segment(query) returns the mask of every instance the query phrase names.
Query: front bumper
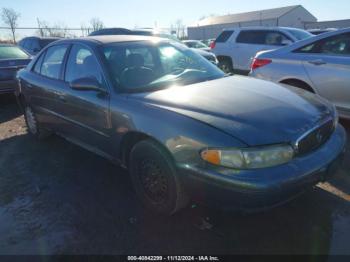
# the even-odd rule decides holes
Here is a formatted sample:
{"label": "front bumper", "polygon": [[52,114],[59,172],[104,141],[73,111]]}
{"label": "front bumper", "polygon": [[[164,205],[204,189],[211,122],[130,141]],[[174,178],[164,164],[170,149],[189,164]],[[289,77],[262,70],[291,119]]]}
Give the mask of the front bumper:
{"label": "front bumper", "polygon": [[0,81],[0,94],[11,93],[13,93],[14,92],[17,85],[17,80],[8,80],[4,81]]}
{"label": "front bumper", "polygon": [[295,159],[287,164],[268,168],[252,170],[235,170],[210,166],[203,167],[184,165],[179,166],[181,177],[187,191],[191,195],[193,199],[201,201],[211,205],[220,206],[224,208],[249,210],[262,209],[278,205],[287,201],[298,195],[313,185],[326,180],[335,173],[342,160],[346,142],[346,132],[340,124],[326,143],[315,151],[310,154],[295,158]]}

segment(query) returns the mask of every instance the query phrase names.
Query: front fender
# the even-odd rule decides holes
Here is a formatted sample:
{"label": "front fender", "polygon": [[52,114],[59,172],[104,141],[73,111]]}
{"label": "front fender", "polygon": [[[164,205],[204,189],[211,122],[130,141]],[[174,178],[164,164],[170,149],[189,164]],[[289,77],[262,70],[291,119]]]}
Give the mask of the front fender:
{"label": "front fender", "polygon": [[202,161],[199,156],[199,151],[207,147],[240,147],[247,146],[240,141],[218,129],[195,119],[146,103],[130,99],[118,100],[111,101],[112,128],[116,138],[120,144],[124,137],[131,132],[137,133],[146,137],[150,137],[164,146],[174,158],[177,164],[190,163],[194,164]]}

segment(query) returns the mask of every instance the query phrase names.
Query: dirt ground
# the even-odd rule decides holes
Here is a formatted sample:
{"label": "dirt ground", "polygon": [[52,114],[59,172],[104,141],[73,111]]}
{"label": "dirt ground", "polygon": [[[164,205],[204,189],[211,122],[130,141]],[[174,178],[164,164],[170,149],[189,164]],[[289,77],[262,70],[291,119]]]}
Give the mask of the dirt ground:
{"label": "dirt ground", "polygon": [[[288,204],[263,213],[246,215],[221,211],[194,205],[170,218],[162,218],[156,217],[144,210],[135,197],[126,171],[113,165],[106,160],[69,143],[63,139],[55,136],[43,142],[37,142],[27,134],[23,118],[18,112],[13,96],[0,96],[0,254],[192,254],[350,254],[350,141],[343,166],[328,184],[322,184]],[[346,127],[350,138],[350,123],[343,123]]]}

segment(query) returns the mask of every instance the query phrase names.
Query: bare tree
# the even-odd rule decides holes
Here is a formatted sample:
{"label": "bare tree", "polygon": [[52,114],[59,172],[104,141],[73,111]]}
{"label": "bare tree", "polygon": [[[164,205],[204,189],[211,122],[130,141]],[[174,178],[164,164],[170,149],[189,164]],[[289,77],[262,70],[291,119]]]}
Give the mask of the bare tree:
{"label": "bare tree", "polygon": [[37,17],[38,33],[41,37],[49,36],[50,34],[50,28],[47,22],[43,20],[41,20],[38,18]]}
{"label": "bare tree", "polygon": [[81,29],[81,34],[82,36],[86,36],[89,35],[90,31],[89,33],[89,27],[84,24],[86,23],[81,23],[80,27]]}
{"label": "bare tree", "polygon": [[176,34],[179,39],[184,39],[185,37],[185,27],[181,19],[177,19],[175,23],[175,28]]}
{"label": "bare tree", "polygon": [[52,36],[53,32],[53,29],[52,29],[47,21],[41,20],[38,18],[37,17],[38,30],[39,31],[37,31],[39,35],[43,37],[48,36]]}
{"label": "bare tree", "polygon": [[16,37],[15,35],[16,29],[18,26],[18,18],[20,17],[20,13],[16,12],[14,9],[10,8],[2,8],[1,13],[1,17],[3,21],[6,25],[10,27],[12,33],[13,41],[15,44],[16,42]]}
{"label": "bare tree", "polygon": [[95,17],[96,18],[92,18],[90,21],[90,24],[92,28],[93,31],[96,31],[101,29],[104,28],[104,24],[103,23],[100,19]]}
{"label": "bare tree", "polygon": [[56,22],[52,27],[52,28],[50,36],[53,37],[67,37],[68,31],[68,27],[61,22]]}

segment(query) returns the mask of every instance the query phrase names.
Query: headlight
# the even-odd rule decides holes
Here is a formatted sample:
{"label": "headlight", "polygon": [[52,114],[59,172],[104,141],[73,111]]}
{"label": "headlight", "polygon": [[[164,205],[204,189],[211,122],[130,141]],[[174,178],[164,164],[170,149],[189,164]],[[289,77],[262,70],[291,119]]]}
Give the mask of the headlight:
{"label": "headlight", "polygon": [[252,148],[228,149],[206,149],[201,152],[201,158],[207,162],[212,164],[230,168],[239,169],[255,169],[269,167],[278,165],[283,164],[289,162],[293,158],[294,152],[293,148],[289,145],[275,145],[271,146],[268,146]]}

